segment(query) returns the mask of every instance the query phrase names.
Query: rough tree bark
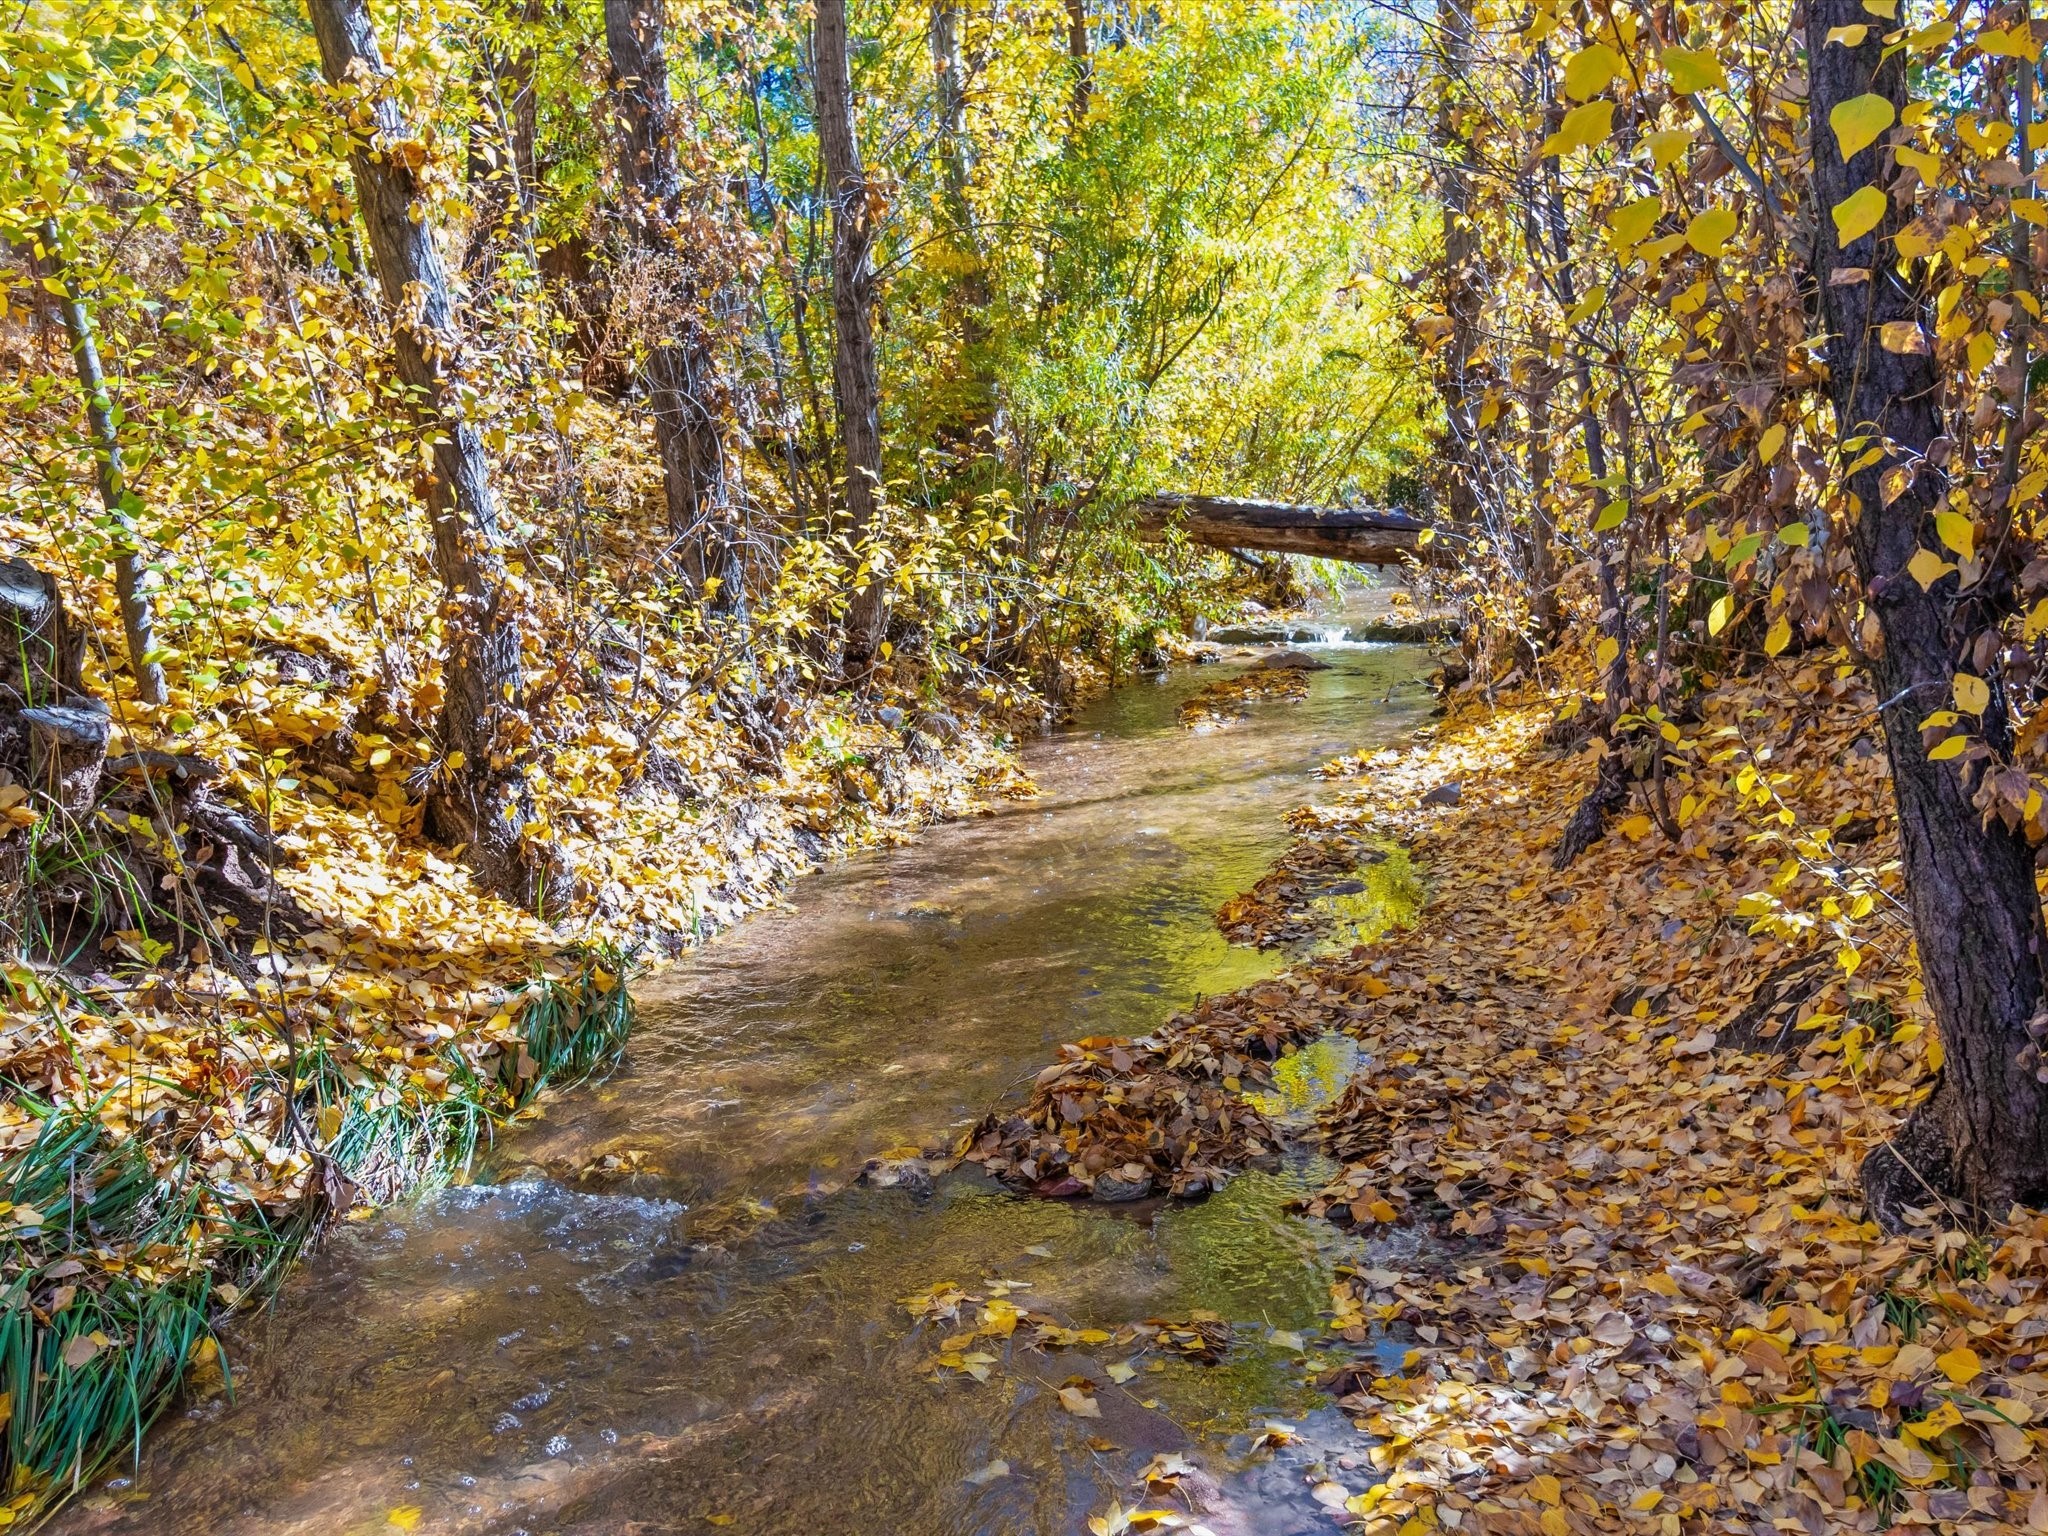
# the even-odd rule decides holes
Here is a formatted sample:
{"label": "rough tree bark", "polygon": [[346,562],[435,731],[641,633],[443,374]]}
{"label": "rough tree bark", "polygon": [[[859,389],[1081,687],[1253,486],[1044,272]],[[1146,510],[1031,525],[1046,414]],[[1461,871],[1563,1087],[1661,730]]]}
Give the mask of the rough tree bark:
{"label": "rough tree bark", "polygon": [[149,656],[154,644],[152,613],[142,586],[142,568],[112,404],[98,352],[94,329],[80,294],[70,282],[55,220],[46,220],[42,229],[43,261],[61,290],[60,309],[93,440],[98,488],[118,541],[113,560],[115,583],[129,663],[140,700],[150,705],[162,705],[168,698],[163,668]]}
{"label": "rough tree bark", "polygon": [[[1626,803],[1628,792],[1626,765],[1611,738],[1630,695],[1628,608],[1614,569],[1617,555],[1611,537],[1600,540],[1595,556],[1604,630],[1616,648],[1605,669],[1601,709],[1596,732],[1605,746],[1594,781],[1569,820],[1553,856],[1554,868],[1566,869],[1603,835],[1609,817]],[[1610,472],[1603,426],[1583,336],[1567,337],[1567,352],[1577,393],[1583,446],[1589,477],[1593,482],[1607,481]],[[1557,157],[1544,160],[1542,202],[1552,258],[1556,263],[1557,300],[1569,311],[1577,306],[1576,278]],[[1548,53],[1539,49],[1538,64],[1543,94],[1551,109],[1545,132],[1555,127],[1560,114],[1555,101]]]}
{"label": "rough tree bark", "polygon": [[[1925,589],[1904,569],[1919,547],[1938,548],[1931,517],[1947,492],[1947,477],[1925,456],[1941,432],[1938,377],[1928,348],[1897,352],[1880,344],[1885,325],[1932,331],[1930,306],[1888,256],[1888,246],[1907,218],[1888,198],[1880,225],[1843,247],[1828,212],[1859,189],[1883,186],[1890,156],[1882,139],[1845,161],[1827,122],[1836,105],[1873,92],[1901,110],[1906,100],[1903,53],[1887,48],[1874,27],[1855,48],[1828,40],[1832,29],[1854,28],[1867,17],[1859,0],[1808,0],[1806,19],[1813,133],[1816,276],[1828,337],[1829,386],[1841,439],[1870,436],[1877,460],[1849,477],[1851,546],[1864,591],[1883,640],[1869,667],[1880,699],[1901,831],[1903,862],[1924,985],[1945,1047],[1946,1064],[1937,1085],[1891,1143],[1865,1159],[1861,1176],[1874,1215],[1896,1225],[1904,1208],[1947,1195],[1981,1218],[2048,1196],[2048,1090],[2023,1061],[2031,1022],[2042,1016],[2044,926],[2025,835],[1981,814],[1955,764],[1929,761],[1917,722],[1949,700],[1954,674],[1968,670],[1954,618],[1959,598],[1954,574]],[[1867,273],[1861,280],[1832,280],[1851,267]]]}
{"label": "rough tree bark", "polygon": [[605,0],[604,12],[615,108],[622,128],[621,176],[626,218],[636,249],[647,258],[662,300],[655,319],[664,334],[649,352],[645,369],[671,529],[682,542],[682,565],[693,590],[722,612],[744,608],[743,532],[738,523],[721,424],[730,404],[704,312],[704,299],[688,248],[686,186],[675,136],[675,114],[666,64],[662,0]]}
{"label": "rough tree bark", "polygon": [[1068,29],[1068,55],[1074,71],[1069,100],[1070,131],[1077,131],[1085,121],[1091,103],[1093,86],[1092,39],[1086,0],[1065,0]]}
{"label": "rough tree bark", "polygon": [[971,451],[987,451],[998,414],[995,385],[987,354],[989,335],[986,316],[989,294],[986,260],[968,196],[975,154],[967,123],[968,62],[964,44],[965,14],[958,0],[937,0],[931,11],[929,38],[934,70],[938,142],[949,242],[959,269],[948,296],[960,336],[962,402],[955,433]]}
{"label": "rough tree bark", "polygon": [[[873,201],[856,134],[845,0],[817,0],[814,35],[816,106],[827,199],[831,209],[833,309],[835,332],[834,373],[845,475],[846,534],[857,548],[873,529],[881,484],[880,390],[873,323],[875,295]],[[864,677],[873,668],[886,624],[886,589],[879,578],[870,578],[854,596],[846,617],[842,669],[850,678]]]}
{"label": "rough tree bark", "polygon": [[1537,331],[1526,391],[1529,422],[1527,467],[1531,493],[1528,559],[1530,617],[1535,645],[1546,652],[1558,641],[1561,625],[1558,595],[1559,574],[1550,501],[1553,473],[1550,443],[1552,400],[1560,378],[1549,358],[1550,339],[1546,330]]}
{"label": "rough tree bark", "polygon": [[460,398],[461,344],[453,300],[431,219],[413,217],[423,194],[404,151],[413,141],[389,84],[365,0],[307,0],[325,72],[354,128],[351,165],[380,288],[393,320],[393,342],[399,377],[413,394],[421,423],[436,439],[424,491],[433,529],[433,561],[442,587],[446,653],[440,735],[445,764],[427,801],[430,826],[439,837],[465,845],[465,859],[482,884],[527,905],[539,900],[545,865],[523,834],[533,808],[521,763],[529,729],[523,710],[520,634],[501,549],[498,514],[485,443]]}
{"label": "rough tree bark", "polygon": [[1469,147],[1458,124],[1456,103],[1466,90],[1472,50],[1472,18],[1466,0],[1446,0],[1440,8],[1440,93],[1435,134],[1439,159],[1437,179],[1442,223],[1443,261],[1441,299],[1450,327],[1439,384],[1444,407],[1451,470],[1445,507],[1454,528],[1470,530],[1478,520],[1476,432],[1470,373],[1478,345],[1479,298],[1476,271],[1480,256],[1470,214],[1472,195]]}

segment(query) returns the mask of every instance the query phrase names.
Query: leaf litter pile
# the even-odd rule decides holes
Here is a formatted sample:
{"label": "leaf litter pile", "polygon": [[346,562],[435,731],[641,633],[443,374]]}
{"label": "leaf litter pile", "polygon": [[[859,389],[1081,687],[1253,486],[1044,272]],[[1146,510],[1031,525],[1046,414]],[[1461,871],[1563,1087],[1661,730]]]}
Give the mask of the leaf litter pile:
{"label": "leaf litter pile", "polygon": [[1181,703],[1176,716],[1181,727],[1193,731],[1209,731],[1239,724],[1249,718],[1250,704],[1260,701],[1301,702],[1310,696],[1309,672],[1327,666],[1298,650],[1275,653],[1241,674],[1210,683]]}
{"label": "leaf litter pile", "polygon": [[[1272,1127],[1186,1112],[1213,1090],[1262,1082],[1272,1057],[1334,1028],[1361,1042],[1361,1066],[1320,1118],[1319,1140],[1341,1167],[1302,1207],[1361,1236],[1365,1251],[1337,1280],[1317,1380],[1359,1428],[1372,1472],[1318,1464],[1313,1497],[1334,1522],[1385,1536],[1426,1533],[1977,1531],[2048,1530],[2048,1220],[2025,1212],[1974,1236],[1933,1208],[1885,1236],[1863,1209],[1856,1170],[1929,1087],[1942,1055],[1921,997],[1898,893],[1896,835],[1869,691],[1850,670],[1806,657],[1712,691],[1670,732],[1664,817],[1632,809],[1566,873],[1549,856],[1591,776],[1590,747],[1556,746],[1559,708],[1528,685],[1485,704],[1466,689],[1414,746],[1339,760],[1323,777],[1364,782],[1338,802],[1352,830],[1407,846],[1431,887],[1417,926],[1209,1005],[1144,1041],[1067,1046],[1020,1114],[983,1123],[968,1153],[1023,1187],[1059,1194],[1135,1163],[1165,1190],[1176,1167],[1227,1173],[1276,1145]],[[1098,1532],[1200,1527],[1200,1502],[1153,1499],[1097,1518]],[[1154,1105],[1189,1128],[1232,1125],[1185,1163],[1170,1124],[1142,1122]],[[1407,1348],[1398,1372],[1356,1347],[1391,1339]],[[1432,1242],[1374,1243],[1422,1228]]]}

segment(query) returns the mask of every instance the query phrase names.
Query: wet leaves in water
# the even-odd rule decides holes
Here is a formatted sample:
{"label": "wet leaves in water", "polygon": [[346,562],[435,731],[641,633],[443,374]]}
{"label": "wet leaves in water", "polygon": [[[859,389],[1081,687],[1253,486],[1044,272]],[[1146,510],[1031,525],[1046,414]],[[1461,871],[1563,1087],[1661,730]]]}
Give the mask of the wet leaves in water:
{"label": "wet leaves in water", "polygon": [[1206,731],[1234,725],[1248,718],[1250,703],[1261,700],[1304,701],[1311,691],[1306,668],[1260,668],[1207,685],[1180,705],[1177,720],[1184,729]]}

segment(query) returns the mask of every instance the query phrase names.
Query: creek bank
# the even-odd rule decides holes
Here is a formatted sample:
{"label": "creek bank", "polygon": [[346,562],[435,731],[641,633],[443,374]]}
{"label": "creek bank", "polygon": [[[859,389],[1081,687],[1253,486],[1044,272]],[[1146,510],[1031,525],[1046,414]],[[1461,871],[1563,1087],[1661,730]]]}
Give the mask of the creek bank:
{"label": "creek bank", "polygon": [[[1571,695],[1510,688],[1489,707],[1467,686],[1413,745],[1335,760],[1323,775],[1359,785],[1312,815],[1409,850],[1431,891],[1415,925],[1211,1005],[1228,1018],[1265,993],[1261,1036],[1282,1051],[1334,1028],[1359,1041],[1360,1064],[1315,1133],[1339,1168],[1300,1208],[1375,1241],[1375,1255],[1332,1287],[1329,1345],[1370,1351],[1320,1367],[1370,1466],[1311,1468],[1332,1518],[1384,1536],[1429,1528],[1522,1533],[2038,1528],[2047,1510],[2048,1219],[2027,1211],[1974,1235],[1930,1208],[1897,1235],[1881,1232],[1864,1208],[1856,1168],[1927,1090],[1941,1062],[1897,906],[1896,830],[1866,687],[1840,659],[1810,655],[1710,689],[1668,759],[1671,834],[1634,807],[1572,868],[1553,873],[1549,853],[1593,773],[1590,751],[1554,745]],[[1046,1072],[1022,1117],[1081,1161],[1175,1138],[1173,1122],[1135,1127],[1104,1073],[1133,1042],[1083,1041]],[[1268,1126],[1220,1137],[1207,1163],[1226,1172],[1269,1142]],[[1409,1344],[1397,1365],[1383,1353],[1389,1330]],[[1146,1103],[1178,1102],[1150,1081]]]}
{"label": "creek bank", "polygon": [[870,706],[825,699],[709,736],[692,762],[637,736],[605,731],[550,759],[551,772],[616,814],[605,850],[566,817],[555,832],[576,854],[575,907],[554,923],[477,892],[454,857],[421,842],[419,785],[375,669],[324,638],[267,639],[236,658],[249,708],[165,753],[170,712],[112,709],[54,581],[19,560],[0,565],[15,658],[0,687],[0,916],[22,961],[0,970],[0,1461],[0,1526],[32,1522],[139,1434],[191,1372],[201,1388],[221,1384],[220,1325],[267,1294],[328,1223],[466,1175],[499,1123],[535,1113],[542,1090],[584,1078],[615,1061],[634,1020],[628,979],[776,899],[793,878],[829,858],[1028,790],[997,717],[908,697]]}

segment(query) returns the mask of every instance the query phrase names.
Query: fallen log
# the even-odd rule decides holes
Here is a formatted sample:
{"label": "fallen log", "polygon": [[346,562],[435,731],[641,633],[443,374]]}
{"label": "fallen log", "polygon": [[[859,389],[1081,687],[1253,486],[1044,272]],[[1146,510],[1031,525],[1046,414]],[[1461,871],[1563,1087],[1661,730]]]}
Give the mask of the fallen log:
{"label": "fallen log", "polygon": [[1149,498],[1138,505],[1140,529],[1154,536],[1176,527],[1192,542],[1210,547],[1300,554],[1370,565],[1397,565],[1429,555],[1420,538],[1426,524],[1401,512],[1366,509],[1338,509],[1226,497],[1166,494]]}

